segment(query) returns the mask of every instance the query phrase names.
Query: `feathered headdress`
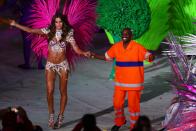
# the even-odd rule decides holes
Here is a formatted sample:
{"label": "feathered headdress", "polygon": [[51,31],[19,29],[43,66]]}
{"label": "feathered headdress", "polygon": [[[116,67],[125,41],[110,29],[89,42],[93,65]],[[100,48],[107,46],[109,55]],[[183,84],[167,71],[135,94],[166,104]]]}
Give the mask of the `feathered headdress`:
{"label": "feathered headdress", "polygon": [[[66,16],[69,24],[74,30],[74,37],[78,46],[82,49],[84,49],[89,45],[96,28],[96,13],[95,9],[96,5],[96,1],[94,0],[67,0],[64,6],[62,14]],[[27,25],[33,28],[43,28],[48,27],[51,23],[53,17],[56,13],[58,11],[59,7],[60,0],[34,0],[34,2],[31,6],[29,10],[29,16],[24,20],[26,25]],[[41,56],[47,57],[48,47],[48,41],[47,37],[38,35],[31,34],[31,35],[27,38],[32,40],[32,48],[36,55]],[[74,61],[78,58],[76,54],[69,48],[66,55],[67,55],[68,61],[71,65],[72,66],[74,65]]]}
{"label": "feathered headdress", "polygon": [[[23,23],[28,26],[32,28],[45,28],[50,26],[52,19],[56,12],[59,8],[59,4],[60,0],[34,0],[31,5],[31,7],[27,10],[26,11],[30,12],[24,16],[26,17],[23,17]],[[32,45],[31,46],[34,53],[38,56],[42,56],[47,57],[48,47],[48,40],[46,36],[43,36],[35,34],[29,34],[31,35],[27,36],[27,39],[29,39],[32,41]]]}

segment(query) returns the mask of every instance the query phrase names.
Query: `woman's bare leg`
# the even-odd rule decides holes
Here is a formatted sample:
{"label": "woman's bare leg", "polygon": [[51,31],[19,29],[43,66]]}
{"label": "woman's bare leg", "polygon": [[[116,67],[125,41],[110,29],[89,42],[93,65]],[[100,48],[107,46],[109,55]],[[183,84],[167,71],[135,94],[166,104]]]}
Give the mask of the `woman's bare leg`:
{"label": "woman's bare leg", "polygon": [[63,71],[61,71],[60,82],[60,88],[59,86],[61,98],[60,99],[60,110],[59,115],[63,115],[64,113],[65,108],[67,104],[67,87],[68,75],[68,71],[61,70]]}
{"label": "woman's bare leg", "polygon": [[47,95],[48,108],[49,114],[54,114],[54,91],[55,79],[56,75],[55,72],[50,70],[51,71],[47,70],[46,69],[46,74],[45,75],[46,79],[46,83]]}

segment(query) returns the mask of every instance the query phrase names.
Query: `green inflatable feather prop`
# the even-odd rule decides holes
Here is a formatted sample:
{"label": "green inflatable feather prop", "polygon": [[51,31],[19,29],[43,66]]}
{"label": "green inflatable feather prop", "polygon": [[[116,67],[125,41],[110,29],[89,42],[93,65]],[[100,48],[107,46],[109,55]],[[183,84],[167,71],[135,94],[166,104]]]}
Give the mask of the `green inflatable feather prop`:
{"label": "green inflatable feather prop", "polygon": [[114,44],[115,43],[113,37],[111,33],[106,30],[105,29],[105,33],[108,39],[110,44]]}
{"label": "green inflatable feather prop", "polygon": [[183,36],[189,34],[195,33],[196,28],[194,24],[193,23],[193,18],[195,18],[196,16],[196,0],[171,0],[169,12],[169,30],[175,35],[179,36]]}
{"label": "green inflatable feather prop", "polygon": [[148,29],[150,22],[151,18],[151,14],[149,6],[146,0],[98,0],[97,13],[98,13],[97,26],[98,24],[101,28],[105,29],[115,36],[122,38],[121,37],[122,29],[127,27],[131,28],[134,35],[134,39],[140,37]]}
{"label": "green inflatable feather prop", "polygon": [[156,50],[159,46],[162,41],[166,36],[168,31],[169,26],[168,23],[168,13],[170,0],[148,0],[149,5],[152,13],[151,14],[151,22],[149,28],[149,30],[142,35],[139,39],[136,39],[136,41],[143,45],[146,48],[150,50]]}

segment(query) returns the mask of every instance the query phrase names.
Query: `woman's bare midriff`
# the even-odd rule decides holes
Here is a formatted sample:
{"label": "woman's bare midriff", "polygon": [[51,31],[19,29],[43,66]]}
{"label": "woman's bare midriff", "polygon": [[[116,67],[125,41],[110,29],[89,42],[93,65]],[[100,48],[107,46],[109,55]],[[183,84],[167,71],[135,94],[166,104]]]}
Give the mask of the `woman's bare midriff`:
{"label": "woman's bare midriff", "polygon": [[47,61],[52,62],[50,63],[58,64],[65,60],[66,59],[65,52],[66,51],[58,52],[53,52],[53,51],[49,49],[48,52],[48,56]]}

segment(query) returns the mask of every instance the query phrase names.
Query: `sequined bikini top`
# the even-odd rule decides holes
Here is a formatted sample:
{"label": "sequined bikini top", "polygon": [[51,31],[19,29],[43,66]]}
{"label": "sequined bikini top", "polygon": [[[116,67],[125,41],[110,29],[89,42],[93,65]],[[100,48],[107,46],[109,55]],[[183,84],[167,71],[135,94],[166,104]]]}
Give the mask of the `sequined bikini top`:
{"label": "sequined bikini top", "polygon": [[[66,49],[66,45],[69,43],[73,44],[71,45],[75,44],[75,41],[73,35],[73,30],[72,28],[66,37],[66,42],[62,41],[60,41],[62,37],[62,32],[63,34],[62,30],[57,30],[55,35],[55,39],[50,41],[49,40],[49,45],[50,49],[54,52],[58,52],[59,53],[67,50],[64,49]],[[51,31],[46,28],[42,28],[44,29],[41,29],[44,34],[47,34]]]}

